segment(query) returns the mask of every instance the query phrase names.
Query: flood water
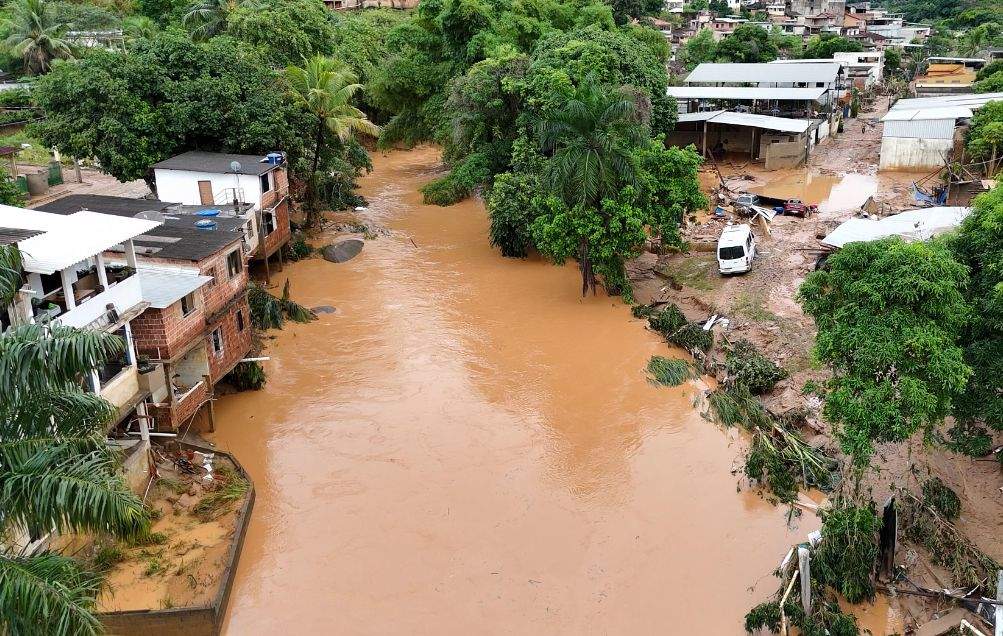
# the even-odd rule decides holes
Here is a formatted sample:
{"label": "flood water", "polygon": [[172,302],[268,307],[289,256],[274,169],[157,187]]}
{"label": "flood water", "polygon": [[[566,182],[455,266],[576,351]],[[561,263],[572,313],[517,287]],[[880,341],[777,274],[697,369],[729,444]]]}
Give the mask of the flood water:
{"label": "flood water", "polygon": [[878,179],[876,175],[849,173],[838,176],[812,173],[806,170],[797,171],[778,171],[776,177],[769,173],[768,181],[764,186],[749,189],[753,193],[780,199],[798,198],[807,204],[819,205],[819,212],[841,212],[858,208],[877,191]]}
{"label": "flood water", "polygon": [[359,257],[338,266],[316,258],[291,265],[276,280],[291,279],[293,297],[306,306],[333,305],[338,309],[307,325],[289,325],[267,343],[269,383],[262,391],[228,396],[217,402],[217,445],[233,452],[255,479],[257,500],[228,609],[228,634],[743,634],[742,616],[777,588],[770,573],[791,544],[802,540],[818,521],[806,517],[788,531],[784,509],[769,505],[753,492],[738,492],[732,463],[742,450],[735,437],[701,418],[692,403],[703,387],[696,383],[673,389],[649,385],[643,370],[651,354],[672,354],[619,300],[602,296],[581,298],[577,269],[503,258],[488,246],[485,207],[475,199],[447,208],[422,205],[418,189],[437,169],[438,151],[423,148],[374,157],[375,172],[361,181],[373,217],[396,233],[368,242]]}

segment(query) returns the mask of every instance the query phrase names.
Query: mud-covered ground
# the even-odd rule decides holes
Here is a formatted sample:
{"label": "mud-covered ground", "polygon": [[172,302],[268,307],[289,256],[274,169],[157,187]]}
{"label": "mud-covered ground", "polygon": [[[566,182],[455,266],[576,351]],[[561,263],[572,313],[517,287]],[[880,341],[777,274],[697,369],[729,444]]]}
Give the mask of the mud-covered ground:
{"label": "mud-covered ground", "polygon": [[[881,133],[880,118],[887,106],[886,98],[879,98],[875,107],[848,121],[842,134],[814,149],[807,168],[770,172],[742,157],[731,157],[705,168],[701,180],[712,205],[726,203],[719,195],[723,185],[733,191],[797,198],[819,206],[819,213],[808,219],[778,215],[770,225],[770,234],[755,226],[759,249],[753,270],[743,276],[722,277],[718,272],[714,250],[717,238],[727,221],[748,222],[729,213],[723,220],[702,214],[682,232],[690,245],[689,253],[657,256],[648,252],[629,265],[638,302],[669,301],[676,303],[692,320],[703,320],[716,313],[729,319],[728,339],[747,338],[792,374],[766,398],[767,406],[777,412],[804,405],[812,410],[810,442],[837,450],[830,428],[819,416],[820,402],[801,393],[807,380],[825,380],[827,371],[810,356],[815,336],[814,322],[802,312],[795,294],[821,254],[819,239],[842,222],[859,213],[862,205],[882,215],[917,207],[911,196],[911,184],[926,174],[877,172]],[[919,436],[910,443],[880,446],[865,487],[871,489],[873,499],[880,504],[891,495],[893,487],[906,487],[918,493],[920,484],[931,475],[938,476],[960,496],[963,510],[957,526],[988,555],[1003,562],[1003,480],[998,463],[964,457],[937,447],[925,446]],[[879,601],[869,612],[888,612],[888,617],[865,617],[864,624],[904,629],[926,623],[938,608],[914,598],[901,597]],[[918,583],[935,588],[950,587],[950,578],[930,563],[923,551],[907,546],[897,553],[897,562],[909,566],[909,576]]]}

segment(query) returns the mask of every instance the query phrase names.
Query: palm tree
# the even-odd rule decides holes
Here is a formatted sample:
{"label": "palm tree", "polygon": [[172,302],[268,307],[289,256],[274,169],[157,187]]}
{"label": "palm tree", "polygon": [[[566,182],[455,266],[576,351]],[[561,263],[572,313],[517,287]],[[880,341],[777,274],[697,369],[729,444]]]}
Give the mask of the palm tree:
{"label": "palm tree", "polygon": [[55,19],[51,6],[44,0],[14,0],[7,8],[7,16],[3,21],[3,27],[7,34],[3,45],[12,55],[23,59],[26,71],[33,75],[47,72],[53,59],[68,59],[73,57],[69,42],[62,38],[68,25]]}
{"label": "palm tree", "polygon": [[204,40],[220,34],[226,30],[227,20],[230,14],[242,4],[242,0],[197,0],[182,18],[182,25],[190,30],[193,38]]}
{"label": "palm tree", "polygon": [[150,39],[154,37],[159,30],[157,23],[150,17],[141,15],[128,16],[123,21],[123,30],[127,39],[133,41],[140,39]]}
{"label": "palm tree", "polygon": [[[538,133],[545,153],[552,153],[546,176],[552,187],[570,208],[598,209],[604,199],[616,196],[624,186],[634,182],[638,173],[633,151],[647,138],[646,124],[642,119],[638,101],[641,97],[630,94],[625,87],[615,91],[604,90],[593,77],[587,77],[558,111],[538,124]],[[582,237],[579,244],[579,258],[584,294],[590,289],[595,293],[596,279],[587,238]]]}
{"label": "palm tree", "polygon": [[[147,531],[149,521],[141,500],[130,491],[118,471],[119,458],[105,443],[105,425],[115,413],[114,407],[99,397],[81,390],[79,379],[122,348],[122,340],[114,335],[49,324],[33,324],[11,327],[0,334],[0,633],[90,634],[101,630],[93,611],[102,579],[69,557],[51,552],[32,554],[17,548],[19,536],[42,536],[49,532],[96,532],[128,537]],[[7,306],[21,283],[19,252],[11,246],[0,246],[0,305]]]}
{"label": "palm tree", "polygon": [[285,69],[285,77],[294,101],[317,119],[314,150],[309,185],[308,224],[312,225],[318,220],[316,206],[317,200],[316,176],[321,152],[325,142],[325,134],[329,133],[342,144],[348,141],[357,133],[379,136],[380,128],[369,121],[363,112],[351,104],[354,94],[363,87],[357,83],[357,77],[345,63],[319,54],[305,60],[302,67],[290,65]]}

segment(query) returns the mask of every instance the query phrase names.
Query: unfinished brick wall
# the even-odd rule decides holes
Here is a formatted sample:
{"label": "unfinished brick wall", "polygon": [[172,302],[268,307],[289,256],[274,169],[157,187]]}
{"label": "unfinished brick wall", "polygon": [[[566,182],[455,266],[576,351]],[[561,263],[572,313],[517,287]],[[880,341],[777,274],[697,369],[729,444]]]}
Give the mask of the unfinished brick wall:
{"label": "unfinished brick wall", "polygon": [[276,229],[264,239],[264,253],[270,256],[277,252],[290,238],[291,234],[289,208],[289,203],[288,199],[284,199],[276,208],[275,212],[276,220]]}
{"label": "unfinished brick wall", "polygon": [[[214,315],[229,303],[237,295],[246,294],[248,279],[247,262],[239,243],[230,246],[225,250],[199,262],[198,266],[201,274],[208,276],[213,276],[214,280],[201,288],[203,305],[203,311],[207,319],[212,319]],[[241,271],[231,279],[228,275],[227,256],[235,250],[240,251],[242,264]]]}
{"label": "unfinished brick wall", "polygon": [[[215,383],[233,368],[239,360],[247,356],[251,348],[252,334],[249,305],[245,296],[228,309],[224,315],[207,329],[206,344],[212,381]],[[221,328],[223,343],[223,351],[217,354],[213,348],[212,332]],[[239,311],[242,317],[243,328],[239,328],[237,315]]]}
{"label": "unfinished brick wall", "polygon": [[132,321],[133,336],[135,340],[137,351],[156,360],[169,360],[187,350],[189,344],[203,333],[205,326],[205,317],[200,304],[196,303],[196,309],[187,316],[183,316],[179,301],[164,309],[149,308]]}
{"label": "unfinished brick wall", "polygon": [[210,397],[209,388],[203,383],[182,400],[176,403],[173,409],[168,406],[148,406],[148,414],[154,418],[156,429],[160,431],[173,431],[182,426],[186,425],[199,408]]}

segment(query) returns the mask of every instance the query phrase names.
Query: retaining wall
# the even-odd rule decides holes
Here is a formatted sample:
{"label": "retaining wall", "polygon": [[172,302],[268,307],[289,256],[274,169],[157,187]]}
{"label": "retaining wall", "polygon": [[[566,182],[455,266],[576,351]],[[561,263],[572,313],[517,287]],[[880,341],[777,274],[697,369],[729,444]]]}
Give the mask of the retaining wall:
{"label": "retaining wall", "polygon": [[242,477],[248,480],[250,486],[247,499],[237,512],[233,537],[225,566],[221,576],[220,587],[209,606],[163,609],[136,610],[102,613],[98,617],[108,633],[117,636],[215,636],[220,633],[255,497],[254,485],[249,476],[236,459],[230,454],[211,447],[181,442],[182,446],[203,452],[209,452],[228,458]]}

